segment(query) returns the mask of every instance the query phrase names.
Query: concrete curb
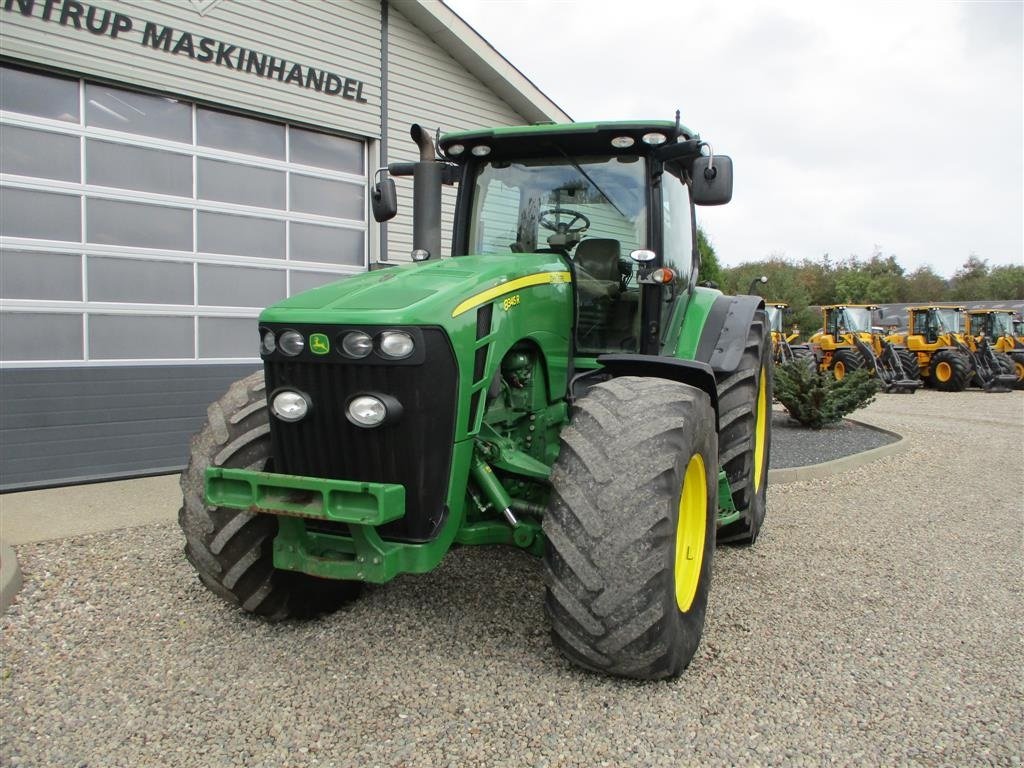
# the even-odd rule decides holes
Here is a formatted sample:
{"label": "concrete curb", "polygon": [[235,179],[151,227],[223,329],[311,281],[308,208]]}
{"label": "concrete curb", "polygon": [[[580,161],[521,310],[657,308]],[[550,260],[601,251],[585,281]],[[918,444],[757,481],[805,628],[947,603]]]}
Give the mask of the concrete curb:
{"label": "concrete curb", "polygon": [[22,584],[22,574],[13,548],[6,544],[0,542],[0,614],[3,614],[13,601]]}
{"label": "concrete curb", "polygon": [[901,452],[908,447],[908,440],[900,434],[854,419],[845,420],[872,430],[898,438],[895,442],[818,464],[769,470],[768,481],[781,484],[822,478],[847,471],[879,458]]}

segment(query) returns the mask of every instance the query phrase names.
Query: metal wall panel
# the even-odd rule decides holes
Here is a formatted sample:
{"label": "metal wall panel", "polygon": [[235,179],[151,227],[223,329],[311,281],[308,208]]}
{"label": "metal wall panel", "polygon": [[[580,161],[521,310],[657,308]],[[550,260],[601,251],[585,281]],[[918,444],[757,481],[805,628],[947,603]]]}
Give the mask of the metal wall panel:
{"label": "metal wall panel", "polygon": [[[438,128],[445,132],[497,125],[518,125],[527,121],[413,24],[393,5],[389,12],[388,57],[388,162],[413,161],[418,159],[418,151],[409,136],[410,124],[419,123],[432,132]],[[412,179],[396,179],[400,213],[388,225],[388,255],[391,260],[408,262],[412,244]],[[442,252],[446,255],[451,252],[450,237],[456,194],[454,188],[445,188],[442,203]]]}
{"label": "metal wall panel", "polygon": [[256,366],[250,363],[237,365],[90,367],[0,370],[0,468],[0,491],[89,480],[178,471],[187,463],[190,436],[204,423],[207,405],[221,396],[232,382],[252,372]]}
{"label": "metal wall panel", "polygon": [[[160,0],[99,0],[94,4],[39,0],[13,0],[0,4],[0,37],[4,56],[121,83],[127,83],[278,118],[376,138],[380,131],[380,8],[378,0],[223,0],[213,3]],[[287,82],[228,66],[243,48],[303,65],[364,83],[361,93],[364,103]],[[236,47],[217,63],[218,47],[213,46],[214,60],[203,63],[200,43],[204,37]],[[103,32],[90,32],[87,18],[64,12],[75,7],[94,8],[93,29],[100,29],[104,11],[111,11]],[[158,36],[165,27],[174,30],[166,52],[161,41],[145,40],[147,22],[155,24]],[[115,34],[115,12],[130,20],[132,28]],[[193,58],[181,41],[183,31],[192,34]],[[48,20],[43,20],[48,4],[51,8]]]}
{"label": "metal wall panel", "polygon": [[[0,3],[0,51],[7,60],[60,71],[131,89],[141,88],[194,100],[201,104],[370,139],[381,138],[381,5],[379,0],[100,0],[96,3],[36,0],[5,0]],[[89,365],[85,350],[78,349],[57,358],[84,361],[32,368],[29,364],[0,369],[0,491],[178,470],[186,463],[189,438],[203,423],[207,404],[221,395],[230,383],[253,370],[254,362],[109,364]],[[526,120],[412,22],[393,3],[389,9],[388,47],[389,105],[387,120],[391,162],[417,159],[407,131],[413,121],[444,131],[522,122]],[[362,102],[195,58],[202,37],[360,81]],[[411,182],[399,180],[401,213],[390,225],[390,255],[406,260],[411,246],[412,216]],[[41,329],[42,311],[55,301],[81,303],[83,296],[50,291],[28,320],[28,327]],[[345,276],[301,270],[291,274],[293,291]],[[212,218],[238,212],[198,213],[198,250],[218,251],[208,243]],[[444,251],[448,253],[455,191],[447,189],[444,200]],[[230,349],[204,343],[200,333],[196,356],[230,357]],[[152,140],[146,146],[173,162],[176,143]],[[171,29],[166,51],[154,37],[144,40],[147,21],[156,25],[151,33]],[[4,254],[4,274],[22,274],[15,250]],[[221,318],[200,318],[198,323],[246,324],[228,312]],[[306,236],[315,255],[317,231],[296,227],[292,238]],[[269,269],[268,292],[278,291],[283,270]],[[110,246],[99,257],[124,256],[125,247]],[[76,341],[87,326],[80,323],[63,334]],[[229,344],[235,326],[208,341]],[[148,186],[133,203],[153,203]],[[189,57],[182,33],[191,33],[194,57]],[[245,261],[238,255],[224,258],[222,268]],[[118,16],[131,20],[131,29],[117,30]],[[252,257],[283,257],[283,253],[247,253]],[[365,175],[371,175],[379,159],[372,155]],[[243,138],[233,132],[230,150]],[[85,16],[93,8],[93,32]],[[28,348],[48,349],[43,343],[27,344]],[[18,194],[43,195],[28,188]],[[74,8],[83,9],[76,24]],[[59,122],[49,132],[62,133]],[[21,162],[13,154],[5,163]],[[64,120],[59,109],[52,119]],[[12,165],[8,172],[25,173]]]}

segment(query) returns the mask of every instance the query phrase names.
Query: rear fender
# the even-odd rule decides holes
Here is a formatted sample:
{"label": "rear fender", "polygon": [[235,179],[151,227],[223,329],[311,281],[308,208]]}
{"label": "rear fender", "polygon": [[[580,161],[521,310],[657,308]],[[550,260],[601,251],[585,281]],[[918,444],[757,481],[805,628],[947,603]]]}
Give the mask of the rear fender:
{"label": "rear fender", "polygon": [[746,346],[748,330],[754,318],[756,311],[764,308],[764,300],[759,297],[750,295],[732,296],[722,295],[716,298],[707,315],[693,358],[695,362],[706,364],[714,373],[725,374],[734,372],[740,363]]}

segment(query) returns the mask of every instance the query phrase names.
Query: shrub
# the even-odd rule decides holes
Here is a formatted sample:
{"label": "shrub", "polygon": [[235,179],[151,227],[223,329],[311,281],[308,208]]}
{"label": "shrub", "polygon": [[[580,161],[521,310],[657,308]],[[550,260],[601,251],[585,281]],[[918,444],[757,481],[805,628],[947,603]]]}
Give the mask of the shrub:
{"label": "shrub", "polygon": [[851,371],[841,380],[836,380],[830,372],[820,372],[812,362],[805,358],[798,358],[776,366],[775,374],[775,397],[786,409],[791,417],[804,426],[817,429],[839,421],[846,415],[872,402],[878,390],[877,379],[866,370]]}

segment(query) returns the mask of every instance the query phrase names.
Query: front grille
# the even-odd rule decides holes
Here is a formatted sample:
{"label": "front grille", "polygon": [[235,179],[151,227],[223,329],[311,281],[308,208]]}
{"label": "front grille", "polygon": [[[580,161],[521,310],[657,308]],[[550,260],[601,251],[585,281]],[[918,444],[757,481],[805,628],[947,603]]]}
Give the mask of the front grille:
{"label": "front grille", "polygon": [[[304,354],[294,361],[277,354],[264,361],[268,395],[283,387],[298,389],[308,395],[313,405],[308,417],[290,424],[270,417],[275,472],[324,478],[402,484],[406,490],[406,516],[379,529],[388,538],[415,541],[427,541],[436,533],[445,515],[445,499],[452,455],[458,384],[456,362],[448,338],[441,329],[422,329],[425,351],[423,362],[417,366],[365,361],[354,364],[333,353],[316,359]],[[370,429],[354,426],[345,416],[345,406],[352,396],[365,393],[389,394],[400,402],[404,411],[397,422]]]}

